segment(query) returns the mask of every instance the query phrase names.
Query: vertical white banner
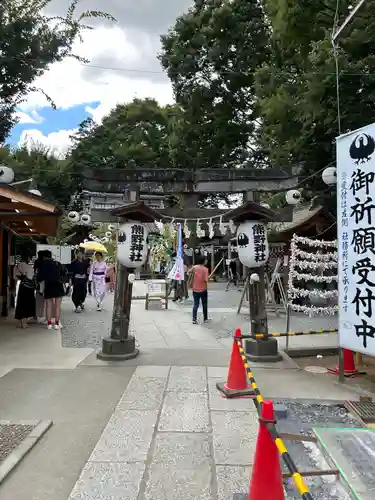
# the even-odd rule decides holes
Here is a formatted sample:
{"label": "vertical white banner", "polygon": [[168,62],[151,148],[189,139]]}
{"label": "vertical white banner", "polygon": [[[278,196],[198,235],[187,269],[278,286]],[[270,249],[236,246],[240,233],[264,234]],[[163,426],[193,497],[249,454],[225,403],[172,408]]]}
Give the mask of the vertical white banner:
{"label": "vertical white banner", "polygon": [[374,356],[375,352],[375,172],[375,123],[337,138],[337,208],[339,280],[339,318],[340,346],[351,350]]}

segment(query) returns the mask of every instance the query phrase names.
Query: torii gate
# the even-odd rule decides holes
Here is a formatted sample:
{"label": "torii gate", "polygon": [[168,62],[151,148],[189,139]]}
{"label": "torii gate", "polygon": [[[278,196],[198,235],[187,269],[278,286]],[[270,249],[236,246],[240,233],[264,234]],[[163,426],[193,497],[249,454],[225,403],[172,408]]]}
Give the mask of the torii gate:
{"label": "torii gate", "polygon": [[[292,167],[287,170],[277,169],[210,169],[196,171],[179,169],[118,170],[102,169],[93,170],[86,168],[83,172],[83,190],[106,193],[129,193],[129,203],[112,211],[112,219],[106,214],[106,221],[121,218],[122,212],[126,213],[131,208],[145,210],[144,204],[137,201],[140,194],[157,194],[161,195],[184,194],[184,208],[172,208],[153,211],[155,219],[162,219],[171,217],[185,219],[209,218],[229,210],[221,210],[197,208],[197,201],[202,195],[214,193],[244,193],[246,203],[232,211],[232,216],[228,215],[235,222],[247,217],[268,222],[286,222],[292,220],[292,207],[290,206],[277,212],[268,209],[258,203],[260,192],[276,192],[285,191],[295,188],[298,184],[299,167]],[[264,269],[257,269],[261,282],[250,291],[251,333],[268,333],[265,303]],[[278,352],[276,339],[269,338],[260,342],[246,342],[252,361],[277,361],[281,358]],[[94,211],[91,218],[96,219]]]}

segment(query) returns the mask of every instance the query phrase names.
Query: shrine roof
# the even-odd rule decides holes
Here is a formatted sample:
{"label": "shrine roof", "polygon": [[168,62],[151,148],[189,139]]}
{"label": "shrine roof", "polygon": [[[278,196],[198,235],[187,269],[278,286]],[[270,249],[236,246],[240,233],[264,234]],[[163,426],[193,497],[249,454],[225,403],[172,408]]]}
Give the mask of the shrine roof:
{"label": "shrine roof", "polygon": [[315,207],[311,207],[310,205],[305,205],[293,208],[293,217],[292,221],[288,222],[275,222],[270,224],[270,228],[280,233],[287,232],[294,230],[303,226],[310,222],[314,217],[324,212],[326,214],[327,214],[323,206],[319,205]]}
{"label": "shrine roof", "polygon": [[133,220],[147,223],[151,223],[162,218],[161,214],[151,208],[142,201],[139,201],[131,203],[110,210],[111,215],[121,218],[129,220]]}
{"label": "shrine roof", "polygon": [[239,223],[250,220],[257,220],[267,222],[275,221],[280,220],[280,215],[279,213],[264,206],[259,203],[251,201],[249,201],[244,204],[226,213],[223,217],[223,221],[227,221],[232,220],[237,223]]}

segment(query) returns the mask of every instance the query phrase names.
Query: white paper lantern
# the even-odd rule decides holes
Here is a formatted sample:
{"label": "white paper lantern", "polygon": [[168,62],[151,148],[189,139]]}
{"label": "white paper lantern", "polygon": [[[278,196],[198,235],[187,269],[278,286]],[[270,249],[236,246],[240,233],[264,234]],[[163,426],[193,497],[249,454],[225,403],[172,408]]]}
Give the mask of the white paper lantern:
{"label": "white paper lantern", "polygon": [[34,195],[39,196],[40,196],[41,198],[42,194],[38,189],[30,189],[28,192]]}
{"label": "white paper lantern", "polygon": [[267,236],[267,231],[265,226],[263,223],[254,221],[248,221],[239,225],[237,232],[237,243],[238,255],[241,263],[247,267],[251,268],[263,266],[267,261],[269,257],[269,248]]}
{"label": "white paper lantern", "polygon": [[258,274],[256,273],[252,273],[250,277],[250,282],[252,283],[259,282],[260,278]]}
{"label": "white paper lantern", "polygon": [[91,222],[91,216],[88,214],[82,214],[81,218],[81,222],[86,225],[89,225]]}
{"label": "white paper lantern", "polygon": [[322,173],[322,179],[325,184],[329,185],[333,185],[337,183],[337,169],[334,167],[327,167]]}
{"label": "white paper lantern", "polygon": [[0,166],[0,183],[9,184],[13,182],[14,178],[14,172],[11,168],[1,165]]}
{"label": "white paper lantern", "polygon": [[105,235],[107,238],[111,238],[112,236],[112,232],[111,231],[107,231],[105,234]]}
{"label": "white paper lantern", "polygon": [[290,190],[286,192],[286,197],[285,195],[286,202],[290,205],[296,205],[300,202],[301,198],[301,193],[297,190]]}
{"label": "white paper lantern", "polygon": [[116,226],[112,224],[109,224],[108,227],[108,231],[111,231],[112,232],[116,230]]}
{"label": "white paper lantern", "polygon": [[120,263],[129,268],[137,268],[142,267],[145,263],[147,258],[148,250],[147,237],[148,239],[148,230],[146,226],[139,222],[135,221],[131,221],[121,225],[119,229],[117,251],[117,257]]}
{"label": "white paper lantern", "polygon": [[75,211],[72,211],[68,213],[68,217],[69,221],[73,223],[77,223],[78,222],[80,218],[79,213]]}

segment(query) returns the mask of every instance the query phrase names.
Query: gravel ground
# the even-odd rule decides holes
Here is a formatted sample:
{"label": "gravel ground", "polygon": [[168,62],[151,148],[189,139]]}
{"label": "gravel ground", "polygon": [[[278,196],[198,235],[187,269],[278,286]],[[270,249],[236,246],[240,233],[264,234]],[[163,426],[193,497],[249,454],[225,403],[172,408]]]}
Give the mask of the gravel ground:
{"label": "gravel ground", "polygon": [[10,423],[11,424],[0,424],[0,463],[4,461],[11,453],[29,434],[33,430],[35,426],[31,425],[14,424]]}

